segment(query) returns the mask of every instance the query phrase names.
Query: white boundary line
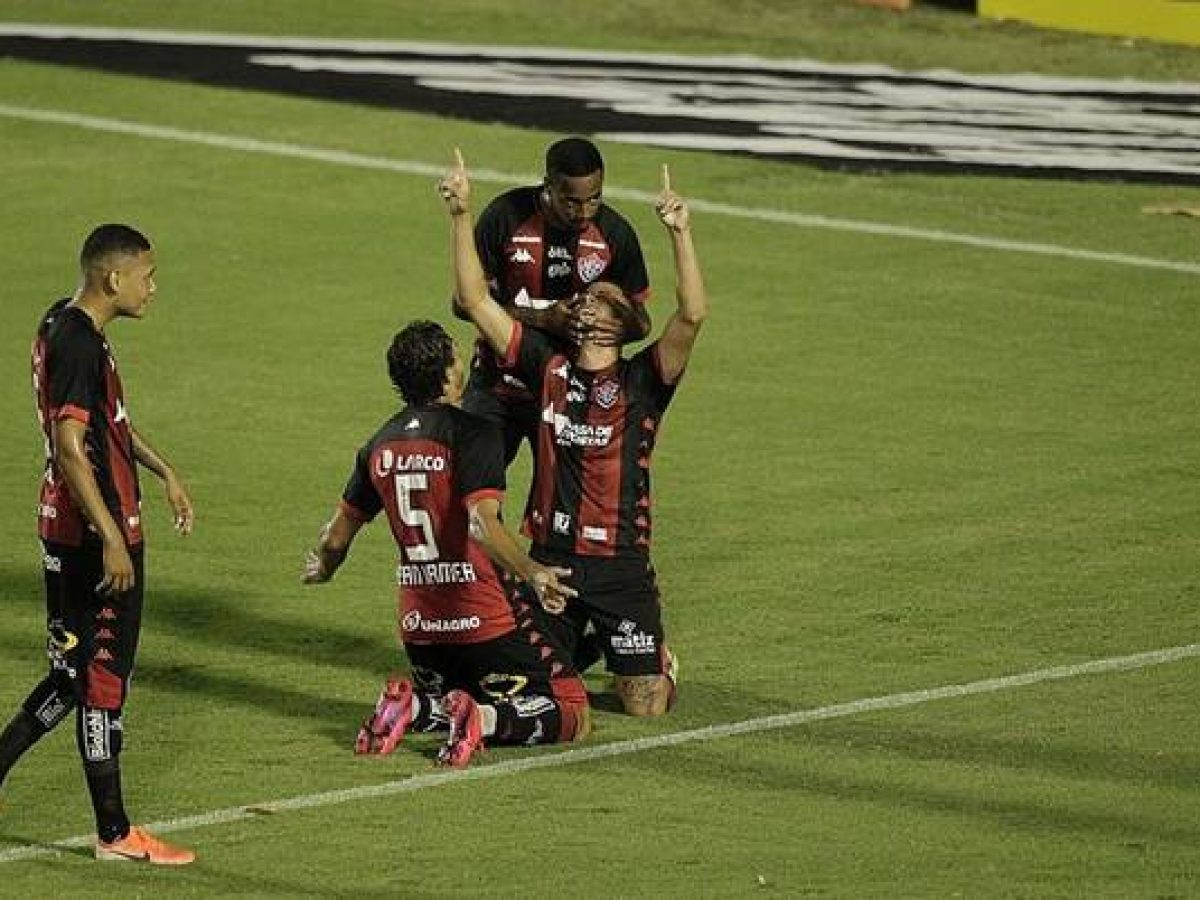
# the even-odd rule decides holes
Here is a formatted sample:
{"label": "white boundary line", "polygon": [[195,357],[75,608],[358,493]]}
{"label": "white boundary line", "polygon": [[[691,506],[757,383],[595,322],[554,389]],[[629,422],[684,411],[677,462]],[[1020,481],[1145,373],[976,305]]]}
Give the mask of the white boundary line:
{"label": "white boundary line", "polygon": [[[462,770],[445,770],[374,785],[311,794],[224,809],[149,823],[146,827],[161,834],[252,819],[265,814],[313,808],[413,792],[460,782],[495,778],[538,769],[553,768],[680,745],[781,729],[825,720],[913,706],[929,702],[990,693],[1076,677],[1139,669],[1200,657],[1200,643],[1055,667],[959,684],[857,700],[839,704],[642,738],[548,753]],[[0,853],[0,864],[41,858],[91,845],[96,837],[87,833],[43,845],[20,847]]]}
{"label": "white boundary line", "polygon": [[[784,225],[969,246],[983,249],[1050,256],[1099,263],[1200,275],[1200,264],[929,229],[883,223],[834,218],[759,207],[745,207],[689,197],[692,208],[702,212]],[[210,132],[187,130],[63,111],[0,104],[0,117],[214,147],[231,150],[314,161],[349,167],[391,171],[434,179],[445,173],[448,164],[439,165]],[[538,181],[537,176],[525,176],[484,169],[472,169],[472,177],[476,182],[509,185]],[[638,202],[654,202],[655,193],[606,184],[605,195]]]}

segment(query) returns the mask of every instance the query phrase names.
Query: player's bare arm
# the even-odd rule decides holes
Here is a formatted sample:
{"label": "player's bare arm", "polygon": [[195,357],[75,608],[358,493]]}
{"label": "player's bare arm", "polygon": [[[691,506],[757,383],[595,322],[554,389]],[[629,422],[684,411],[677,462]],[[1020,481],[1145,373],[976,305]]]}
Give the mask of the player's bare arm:
{"label": "player's bare arm", "polygon": [[[577,298],[564,299],[548,305],[541,298],[531,298],[532,309],[508,305],[502,306],[509,316],[527,326],[535,328],[565,340],[573,339],[574,314],[580,304]],[[473,321],[460,302],[455,293],[452,297],[452,310],[455,317],[463,321]]]}
{"label": "player's bare arm", "polygon": [[470,536],[482,547],[492,560],[511,574],[531,585],[543,607],[550,613],[560,613],[565,607],[567,599],[578,596],[576,591],[559,580],[570,575],[570,569],[543,566],[521,550],[500,519],[500,502],[493,498],[485,498],[468,503]]}
{"label": "player's bare arm", "polygon": [[127,591],[135,585],[135,572],[122,531],[103,500],[86,448],[87,425],[74,419],[62,418],[53,423],[53,444],[54,462],[65,478],[73,496],[100,537],[103,545],[103,578],[96,588],[98,593],[117,594]]}
{"label": "player's bare arm", "polygon": [[452,222],[452,255],[454,266],[457,306],[470,318],[486,341],[501,355],[506,354],[515,326],[515,321],[492,297],[488,288],[487,279],[474,241],[473,218],[470,209],[470,183],[461,151],[455,147],[455,164],[441,180],[438,186],[439,193],[444,201]]}
{"label": "player's bare arm", "polygon": [[323,526],[319,534],[316,546],[308,551],[305,558],[301,580],[302,584],[317,584],[329,581],[344,561],[357,534],[361,527],[362,523],[352,518],[339,508],[335,512],[330,521]]}
{"label": "player's bare arm", "polygon": [[658,353],[664,379],[669,383],[676,381],[683,373],[702,324],[708,313],[708,298],[700,271],[690,228],[690,211],[684,199],[671,189],[669,170],[665,164],[662,169],[662,190],[654,207],[671,240],[675,267],[677,307],[667,323],[659,340]]}
{"label": "player's bare arm", "polygon": [[152,472],[163,482],[166,498],[173,512],[174,527],[182,535],[190,535],[194,526],[194,509],[188,490],[174,468],[161,453],[154,449],[136,429],[131,429],[134,457],[138,463]]}

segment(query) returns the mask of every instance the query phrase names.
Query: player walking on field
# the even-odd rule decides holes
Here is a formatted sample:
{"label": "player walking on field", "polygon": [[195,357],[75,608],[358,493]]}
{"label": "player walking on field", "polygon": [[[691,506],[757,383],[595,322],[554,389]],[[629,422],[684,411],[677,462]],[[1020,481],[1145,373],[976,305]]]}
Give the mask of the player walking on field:
{"label": "player walking on field", "polygon": [[562,641],[570,653],[589,623],[595,628],[626,713],[641,716],[660,715],[668,709],[674,696],[673,658],[665,643],[656,576],[650,561],[650,461],[660,423],[683,373],[709,307],[691,236],[688,206],[670,187],[666,167],[656,209],[671,238],[676,272],[677,307],[657,340],[627,360],[609,337],[619,321],[624,295],[618,286],[601,280],[588,285],[579,298],[579,345],[569,351],[511,316],[489,293],[487,277],[471,234],[470,182],[460,153],[456,149],[456,164],[438,186],[452,220],[452,247],[459,304],[498,357],[502,371],[511,372],[531,387],[538,414],[534,477],[523,526],[535,559],[571,570],[570,584],[579,592],[563,613]]}
{"label": "player walking on field", "polygon": [[[407,405],[384,424],[360,451],[339,505],[306,562],[304,583],[326,582],[342,564],[361,526],[384,510],[399,550],[399,633],[412,667],[412,679],[391,678],[358,736],[358,753],[391,753],[406,731],[451,730],[438,761],[464,767],[485,739],[498,744],[536,744],[579,739],[589,730],[587,696],[582,682],[558,649],[545,640],[547,611],[558,612],[574,592],[559,582],[566,570],[540,564],[521,551],[499,520],[505,482],[501,434],[494,426],[457,408],[463,387],[463,369],[452,338],[435,322],[413,322],[395,337],[387,355],[390,378]],[[510,596],[492,561],[527,585],[521,596]]]}
{"label": "player walking on field", "polygon": [[97,823],[96,858],[108,860],[146,860],[154,864],[181,865],[194,861],[194,852],[165,843],[129,821],[123,802],[119,761],[123,734],[122,717],[139,636],[144,590],[138,463],[162,479],[178,532],[190,534],[194,519],[191,499],[175,471],[133,426],[104,328],[116,317],[144,318],[155,292],[156,257],[147,238],[127,225],[98,226],[87,238],[81,251],[82,285],[73,297],[58,301],[44,314],[33,345],[32,364],[37,413],[46,439],[47,457],[39,508],[39,532],[43,547],[50,673],[32,691],[0,737],[0,782],[26,750],[76,710],[76,738]]}

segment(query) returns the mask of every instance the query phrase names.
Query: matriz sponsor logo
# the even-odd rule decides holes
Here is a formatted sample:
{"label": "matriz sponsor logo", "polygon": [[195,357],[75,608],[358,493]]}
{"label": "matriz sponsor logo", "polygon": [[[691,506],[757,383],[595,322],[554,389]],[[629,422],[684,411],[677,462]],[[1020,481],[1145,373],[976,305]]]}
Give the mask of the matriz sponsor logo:
{"label": "matriz sponsor logo", "polygon": [[656,653],[656,641],[653,635],[641,631],[635,623],[629,620],[623,620],[618,627],[618,633],[613,635],[610,639],[610,643],[615,653],[619,655],[644,655]]}

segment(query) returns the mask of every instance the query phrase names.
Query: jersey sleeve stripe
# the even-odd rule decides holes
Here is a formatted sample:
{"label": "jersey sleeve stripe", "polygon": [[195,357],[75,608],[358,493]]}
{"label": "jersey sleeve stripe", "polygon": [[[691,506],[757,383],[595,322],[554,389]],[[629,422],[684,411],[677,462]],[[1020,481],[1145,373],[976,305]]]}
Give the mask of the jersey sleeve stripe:
{"label": "jersey sleeve stripe", "polygon": [[487,499],[494,499],[498,501],[502,501],[505,493],[501,490],[493,488],[483,488],[467,494],[463,498],[464,507],[468,507],[472,504]]}
{"label": "jersey sleeve stripe", "polygon": [[371,521],[374,517],[370,515],[343,499],[339,501],[338,509],[348,518],[359,523],[366,523]]}
{"label": "jersey sleeve stripe", "polygon": [[91,415],[87,409],[71,404],[66,404],[53,411],[51,420],[72,419],[86,425],[90,423]]}

